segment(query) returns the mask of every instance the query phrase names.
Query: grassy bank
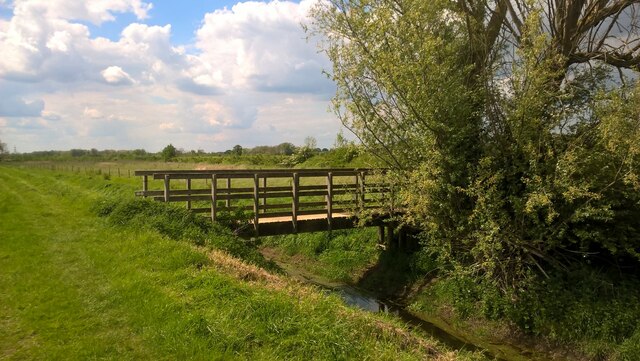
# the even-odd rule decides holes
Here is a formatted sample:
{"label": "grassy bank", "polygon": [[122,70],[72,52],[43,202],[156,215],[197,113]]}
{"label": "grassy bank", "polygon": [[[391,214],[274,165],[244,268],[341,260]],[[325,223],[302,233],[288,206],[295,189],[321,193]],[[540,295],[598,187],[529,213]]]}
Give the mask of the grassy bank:
{"label": "grassy bank", "polygon": [[[185,213],[170,213],[143,222],[128,212],[133,208],[104,200],[130,197],[137,184],[133,180],[9,167],[0,167],[0,357],[10,359],[322,359],[452,359],[472,357],[451,353],[385,316],[367,314],[343,306],[339,300],[230,257],[231,252],[259,263],[263,261],[249,248],[230,244],[228,236],[178,216]],[[190,241],[201,239],[199,247]]]}
{"label": "grassy bank", "polygon": [[448,331],[489,349],[511,344],[526,354],[532,353],[544,358],[559,360],[638,360],[640,353],[640,282],[630,275],[625,275],[603,265],[553,272],[513,294],[505,294],[493,285],[479,282],[470,274],[451,270],[426,253],[383,252],[375,248],[375,235],[361,229],[330,237],[320,234],[308,234],[270,238],[265,243],[270,253],[306,272],[310,272],[331,281],[345,281],[376,292],[379,296],[397,298],[408,305],[410,310]]}

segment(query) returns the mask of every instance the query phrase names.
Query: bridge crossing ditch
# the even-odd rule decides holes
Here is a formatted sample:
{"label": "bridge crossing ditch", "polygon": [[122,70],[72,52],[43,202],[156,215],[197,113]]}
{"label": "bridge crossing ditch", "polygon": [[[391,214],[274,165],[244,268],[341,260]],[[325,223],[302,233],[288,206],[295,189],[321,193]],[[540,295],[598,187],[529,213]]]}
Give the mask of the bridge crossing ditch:
{"label": "bridge crossing ditch", "polygon": [[[354,228],[363,214],[368,214],[366,226],[382,225],[391,212],[388,208],[393,191],[383,180],[384,170],[380,169],[267,169],[245,170],[137,170],[134,175],[142,177],[142,190],[136,192],[136,196],[149,197],[162,202],[180,202],[193,212],[208,215],[212,221],[233,225],[236,234],[246,237],[275,235]],[[385,229],[381,228],[381,238]]]}

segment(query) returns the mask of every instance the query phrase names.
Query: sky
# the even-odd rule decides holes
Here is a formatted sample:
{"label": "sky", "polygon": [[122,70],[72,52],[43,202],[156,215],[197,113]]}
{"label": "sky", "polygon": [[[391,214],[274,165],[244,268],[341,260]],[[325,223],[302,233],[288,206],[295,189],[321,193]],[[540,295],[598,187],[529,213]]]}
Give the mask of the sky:
{"label": "sky", "polygon": [[307,136],[316,137],[319,147],[330,147],[341,128],[340,122],[328,107],[336,87],[321,71],[331,69],[331,63],[318,49],[316,41],[307,39],[301,25],[309,22],[308,11],[318,0],[283,1],[169,0],[0,0],[0,140],[19,152],[80,148],[160,150],[169,143],[186,150],[224,151],[238,144],[247,147],[293,142],[300,145]]}

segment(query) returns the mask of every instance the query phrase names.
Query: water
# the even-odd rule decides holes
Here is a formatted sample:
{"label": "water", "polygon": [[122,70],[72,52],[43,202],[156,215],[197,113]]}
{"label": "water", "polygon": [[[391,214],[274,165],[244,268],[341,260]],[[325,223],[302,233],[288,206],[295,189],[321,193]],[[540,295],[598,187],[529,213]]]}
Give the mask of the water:
{"label": "water", "polygon": [[401,306],[390,301],[381,299],[366,291],[341,283],[334,283],[321,281],[310,275],[305,274],[293,266],[273,259],[276,263],[292,277],[305,283],[312,284],[328,292],[338,295],[347,304],[371,312],[392,314],[400,318],[411,327],[422,331],[452,349],[473,352],[480,352],[490,360],[510,361],[535,360],[542,361],[548,360],[543,355],[535,355],[512,345],[491,343],[487,348],[477,346],[462,338],[451,334],[436,325],[409,312]]}
{"label": "water", "polygon": [[453,336],[435,325],[429,322],[415,316],[400,306],[394,305],[390,302],[381,300],[370,294],[362,290],[346,285],[342,285],[330,287],[308,279],[307,281],[317,286],[334,293],[341,297],[343,301],[347,304],[370,312],[391,314],[399,317],[412,327],[420,329],[449,347],[457,350],[476,351],[487,351],[460,338]]}

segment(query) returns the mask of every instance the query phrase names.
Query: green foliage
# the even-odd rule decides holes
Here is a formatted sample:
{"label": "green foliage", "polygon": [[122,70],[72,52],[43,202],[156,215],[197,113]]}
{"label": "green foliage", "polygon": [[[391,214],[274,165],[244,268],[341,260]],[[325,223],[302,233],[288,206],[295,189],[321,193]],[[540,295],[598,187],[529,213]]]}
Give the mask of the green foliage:
{"label": "green foliage", "polygon": [[[510,319],[525,330],[565,341],[593,340],[610,344],[627,344],[640,320],[638,294],[627,287],[639,287],[635,271],[640,265],[640,89],[637,61],[615,63],[595,49],[603,45],[596,40],[604,30],[599,21],[615,24],[618,18],[585,19],[584,2],[569,2],[554,9],[542,1],[505,2],[519,5],[516,12],[503,2],[473,1],[468,2],[403,0],[357,1],[330,0],[317,6],[311,33],[323,35],[323,48],[333,63],[331,75],[338,88],[333,107],[345,125],[361,139],[364,146],[392,168],[387,179],[398,191],[392,202],[404,209],[403,221],[423,231],[421,237],[425,255],[435,254],[444,280],[434,292],[454,305],[460,314]],[[596,269],[608,274],[618,264],[624,277],[610,279],[608,291],[591,272]],[[557,22],[572,8],[581,27]],[[637,40],[637,27],[617,27],[623,35]],[[621,11],[632,3],[614,1]],[[548,24],[565,27],[563,32]]]}
{"label": "green foliage", "polygon": [[321,232],[292,235],[268,237],[263,241],[264,245],[278,248],[290,256],[303,256],[312,262],[301,266],[302,268],[332,280],[348,281],[354,281],[354,276],[368,267],[376,258],[379,251],[375,248],[376,238],[375,229],[359,229],[346,231],[336,231],[329,233]]}
{"label": "green foliage", "polygon": [[577,344],[585,352],[595,358],[609,357],[614,360],[626,360],[637,350],[637,338],[640,331],[639,323],[640,317],[640,281],[632,277],[611,273],[598,272],[591,268],[585,267],[569,272],[553,272],[548,279],[530,280],[528,284],[505,292],[488,280],[479,280],[469,272],[460,271],[435,283],[427,292],[427,297],[411,306],[420,311],[435,312],[438,307],[452,307],[457,318],[485,318],[491,320],[507,320],[529,334],[540,335],[559,344]]}
{"label": "green foliage", "polygon": [[8,145],[5,143],[1,141],[0,142],[0,157],[2,157],[6,154],[9,153]]}
{"label": "green foliage", "polygon": [[177,150],[171,143],[164,148],[161,152],[162,157],[165,162],[169,161],[176,157],[177,153]]}
{"label": "green foliage", "polygon": [[198,216],[183,208],[179,208],[163,203],[141,198],[123,200],[99,200],[93,210],[98,215],[108,218],[111,223],[122,226],[134,227],[142,229],[152,229],[171,239],[188,241],[201,246],[208,246],[225,251],[232,255],[258,265],[268,268],[273,268],[273,264],[265,260],[263,256],[258,252],[255,246],[232,235],[228,229],[213,223],[204,217]]}
{"label": "green foliage", "polygon": [[[449,1],[335,1],[316,7],[313,31],[324,36],[324,49],[333,62],[332,76],[338,87],[333,106],[345,125],[354,131],[368,149],[394,169],[388,180],[400,190],[394,202],[406,210],[404,221],[424,230],[422,240],[455,269],[472,267],[476,275],[498,282],[502,288],[514,288],[539,272],[583,261],[572,252],[608,252],[611,257],[631,256],[640,262],[640,232],[635,225],[640,217],[640,88],[629,78],[624,86],[616,83],[608,65],[572,66],[545,27],[544,8],[534,1],[527,9],[511,51],[490,42],[495,35],[483,14],[490,3],[477,2],[478,8],[466,8]],[[481,40],[490,41],[483,53]]]}
{"label": "green foliage", "polygon": [[243,154],[243,147],[240,145],[236,145],[232,148],[231,152],[232,154],[237,155],[239,156]]}

